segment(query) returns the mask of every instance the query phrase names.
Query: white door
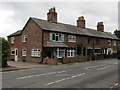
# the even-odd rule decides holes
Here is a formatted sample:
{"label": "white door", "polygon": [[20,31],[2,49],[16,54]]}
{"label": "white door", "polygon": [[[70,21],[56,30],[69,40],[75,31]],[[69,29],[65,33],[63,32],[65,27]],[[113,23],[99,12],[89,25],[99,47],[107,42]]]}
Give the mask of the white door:
{"label": "white door", "polygon": [[16,47],[15,52],[15,61],[18,61],[18,51]]}

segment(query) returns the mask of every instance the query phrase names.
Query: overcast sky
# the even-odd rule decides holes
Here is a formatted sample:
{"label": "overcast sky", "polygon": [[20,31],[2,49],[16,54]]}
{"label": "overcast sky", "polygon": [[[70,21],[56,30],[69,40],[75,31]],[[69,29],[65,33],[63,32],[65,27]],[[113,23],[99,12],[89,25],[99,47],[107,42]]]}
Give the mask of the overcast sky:
{"label": "overcast sky", "polygon": [[22,30],[25,24],[29,18],[30,17],[34,17],[47,20],[47,14],[46,14],[51,7],[55,7],[58,14],[58,22],[69,24],[76,25],[76,21],[78,17],[83,15],[85,17],[86,23],[86,27],[94,29],[98,28],[97,27],[97,22],[101,22],[100,21],[104,22],[105,27],[105,31],[107,32],[111,32],[113,33],[115,29],[118,29],[118,2],[4,2],[0,3],[0,18],[1,16],[0,25],[0,36],[5,37],[14,32],[18,30]]}

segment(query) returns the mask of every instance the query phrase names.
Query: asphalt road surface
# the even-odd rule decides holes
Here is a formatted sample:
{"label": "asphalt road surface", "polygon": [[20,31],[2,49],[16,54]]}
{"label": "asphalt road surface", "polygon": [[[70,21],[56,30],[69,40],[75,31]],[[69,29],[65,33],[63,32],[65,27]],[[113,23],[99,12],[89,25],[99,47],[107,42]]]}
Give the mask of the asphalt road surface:
{"label": "asphalt road surface", "polygon": [[53,65],[42,67],[30,69],[26,69],[18,71],[6,72],[2,73],[2,88],[109,88],[113,85],[118,82],[118,60],[116,59],[110,59],[108,60],[103,60],[93,61],[83,62],[68,64],[57,65]]}

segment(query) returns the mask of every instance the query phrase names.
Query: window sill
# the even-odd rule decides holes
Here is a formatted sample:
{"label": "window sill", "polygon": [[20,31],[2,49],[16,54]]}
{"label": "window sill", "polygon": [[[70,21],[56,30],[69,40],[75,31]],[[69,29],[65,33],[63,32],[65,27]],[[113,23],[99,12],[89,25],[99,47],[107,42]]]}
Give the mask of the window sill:
{"label": "window sill", "polygon": [[40,58],[40,56],[30,56],[33,58]]}
{"label": "window sill", "polygon": [[75,41],[68,41],[71,42],[77,42]]}
{"label": "window sill", "polygon": [[69,57],[75,57],[73,56],[66,56]]}

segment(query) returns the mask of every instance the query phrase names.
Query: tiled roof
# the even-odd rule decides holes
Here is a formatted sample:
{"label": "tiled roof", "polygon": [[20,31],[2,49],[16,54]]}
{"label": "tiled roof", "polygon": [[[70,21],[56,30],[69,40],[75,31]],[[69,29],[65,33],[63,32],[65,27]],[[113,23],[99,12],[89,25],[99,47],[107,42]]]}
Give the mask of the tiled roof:
{"label": "tiled roof", "polygon": [[67,45],[62,42],[56,42],[48,41],[44,43],[44,47],[69,47]]}
{"label": "tiled roof", "polygon": [[19,35],[21,34],[22,30],[19,30],[9,35],[8,37]]}
{"label": "tiled roof", "polygon": [[60,23],[55,23],[49,22],[45,20],[35,18],[31,17],[31,19],[35,21],[42,29],[52,31],[62,32],[67,33],[76,34],[90,36],[104,38],[114,39],[118,39],[116,36],[111,33],[107,32],[103,32],[92,29],[86,28],[81,28],[73,25]]}

